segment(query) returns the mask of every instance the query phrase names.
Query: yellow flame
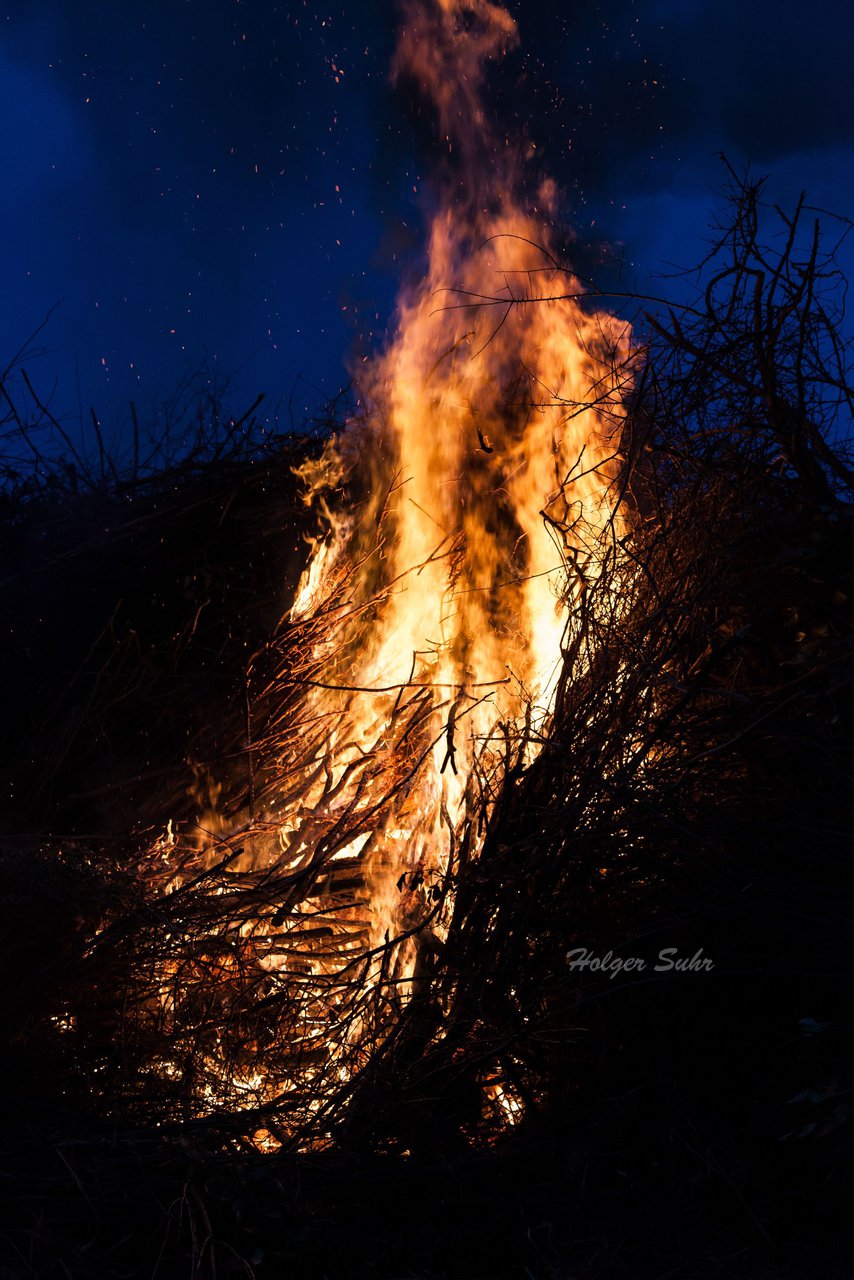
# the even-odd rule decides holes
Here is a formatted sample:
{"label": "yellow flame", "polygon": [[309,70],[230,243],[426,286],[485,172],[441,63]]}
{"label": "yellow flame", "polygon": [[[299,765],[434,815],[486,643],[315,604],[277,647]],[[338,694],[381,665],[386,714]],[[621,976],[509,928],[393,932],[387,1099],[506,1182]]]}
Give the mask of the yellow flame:
{"label": "yellow flame", "polygon": [[[399,878],[405,871],[442,872],[443,819],[452,826],[464,815],[466,777],[499,722],[514,721],[535,707],[535,725],[546,714],[571,598],[597,571],[598,542],[613,517],[613,495],[630,336],[624,323],[584,305],[582,284],[558,267],[550,241],[556,194],[547,182],[525,203],[523,175],[508,150],[491,144],[480,93],[486,61],[516,39],[515,23],[505,10],[484,0],[408,0],[393,73],[416,80],[433,100],[442,135],[470,167],[463,185],[458,164],[441,187],[439,208],[431,223],[425,276],[400,294],[395,336],[362,385],[371,413],[305,474],[320,493],[346,473],[351,452],[368,476],[368,500],[359,533],[351,514],[323,508],[329,530],[302,577],[294,617],[319,597],[329,569],[361,560],[366,595],[380,583],[389,587],[368,628],[359,620],[351,636],[336,637],[349,665],[338,677],[349,691],[318,690],[311,699],[319,713],[345,712],[340,737],[361,751],[374,750],[405,686],[433,688],[433,767],[422,770],[415,805],[409,796],[394,839],[388,831],[368,860],[375,944],[401,928]],[[372,556],[365,531],[381,514],[383,536]]]}

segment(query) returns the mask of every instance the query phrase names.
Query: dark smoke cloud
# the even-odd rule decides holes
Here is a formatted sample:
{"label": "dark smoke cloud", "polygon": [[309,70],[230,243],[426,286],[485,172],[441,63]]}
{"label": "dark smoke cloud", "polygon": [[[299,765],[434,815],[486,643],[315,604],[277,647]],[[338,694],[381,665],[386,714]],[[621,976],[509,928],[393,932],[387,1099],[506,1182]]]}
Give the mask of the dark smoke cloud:
{"label": "dark smoke cloud", "polygon": [[[709,216],[727,176],[718,156],[722,151],[736,167],[771,174],[769,197],[790,205],[805,187],[815,203],[843,214],[854,211],[854,121],[849,64],[854,32],[854,9],[847,0],[828,0],[813,8],[764,0],[578,0],[558,13],[544,5],[518,5],[522,42],[519,78],[528,95],[518,100],[517,115],[542,142],[548,166],[556,170],[570,197],[571,216],[581,232],[625,241],[629,280],[647,288],[650,272],[695,263],[704,252]],[[840,255],[849,275],[854,271],[854,249],[848,245]]]}
{"label": "dark smoke cloud", "polygon": [[572,143],[578,177],[589,183],[635,179],[653,185],[670,181],[670,167],[698,147],[713,147],[765,164],[804,151],[815,151],[854,141],[854,119],[849,68],[854,12],[847,0],[827,0],[814,10],[770,0],[630,0],[597,3],[581,0],[558,18],[543,5],[519,6],[525,69],[529,84],[545,79],[534,93],[539,103],[536,121],[546,137],[564,132]]}

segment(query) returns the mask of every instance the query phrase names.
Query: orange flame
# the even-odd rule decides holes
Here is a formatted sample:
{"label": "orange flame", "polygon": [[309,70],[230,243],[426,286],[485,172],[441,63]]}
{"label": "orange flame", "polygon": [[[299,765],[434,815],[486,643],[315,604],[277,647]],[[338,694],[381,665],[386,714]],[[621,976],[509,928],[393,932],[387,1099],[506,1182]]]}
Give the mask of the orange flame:
{"label": "orange flame", "polygon": [[[570,595],[596,570],[597,542],[610,522],[630,339],[625,324],[584,306],[582,284],[560,269],[548,243],[557,196],[551,183],[541,184],[534,207],[525,207],[523,174],[510,149],[492,141],[480,95],[487,62],[516,40],[516,25],[506,10],[485,0],[407,0],[393,75],[414,79],[434,103],[442,136],[456,157],[441,184],[440,206],[432,220],[425,277],[401,293],[394,339],[370,372],[365,390],[371,416],[353,428],[370,496],[358,532],[349,513],[325,512],[329,530],[304,575],[293,614],[309,609],[326,572],[352,561],[368,524],[383,517],[381,582],[393,584],[369,628],[344,646],[351,666],[342,675],[350,687],[387,691],[348,696],[346,738],[365,751],[381,731],[402,688],[426,685],[434,689],[433,763],[419,779],[417,812],[390,825],[409,829],[372,856],[373,939],[377,942],[400,929],[400,900],[393,887],[405,871],[435,872],[444,866],[439,850],[464,814],[466,779],[500,724],[516,721],[534,706],[536,723],[546,715],[550,687],[560,663]],[[316,494],[339,480],[355,441],[334,442],[318,466],[305,469]],[[377,556],[366,555],[362,573],[376,589]],[[315,695],[316,706],[331,709],[336,693]]]}
{"label": "orange flame", "polygon": [[[325,526],[299,587],[290,618],[299,627],[326,610],[296,728],[283,734],[269,769],[265,816],[245,841],[244,867],[303,875],[301,895],[273,918],[281,936],[262,961],[267,970],[315,981],[301,1027],[303,1080],[320,1070],[318,1053],[344,1078],[362,1039],[380,1034],[367,1007],[347,1021],[333,980],[364,956],[363,991],[395,990],[383,1000],[400,1002],[441,944],[453,903],[445,880],[453,851],[463,836],[474,795],[482,806],[500,779],[506,743],[515,733],[529,755],[543,726],[573,606],[599,569],[604,541],[614,527],[617,460],[631,352],[627,326],[590,307],[580,282],[559,266],[552,243],[557,195],[549,182],[526,198],[527,177],[508,144],[491,136],[481,93],[487,63],[516,41],[516,25],[505,9],[486,0],[406,0],[393,75],[413,79],[432,102],[450,155],[430,231],[425,275],[401,293],[394,336],[362,386],[368,411],[301,472]],[[331,497],[349,477],[362,494],[358,507],[339,508]],[[331,606],[345,583],[346,608]],[[248,923],[243,936],[256,937],[261,926]]]}

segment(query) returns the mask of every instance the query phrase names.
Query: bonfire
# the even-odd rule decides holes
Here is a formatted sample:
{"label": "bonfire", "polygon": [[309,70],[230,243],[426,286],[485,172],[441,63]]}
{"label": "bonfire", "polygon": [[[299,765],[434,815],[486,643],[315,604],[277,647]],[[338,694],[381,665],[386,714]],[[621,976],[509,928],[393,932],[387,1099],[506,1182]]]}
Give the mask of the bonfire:
{"label": "bonfire", "polygon": [[[494,124],[484,103],[487,72],[518,40],[509,12],[487,0],[405,0],[393,72],[428,103],[441,147],[422,264],[403,280],[387,345],[359,367],[356,397],[315,436],[259,438],[251,409],[156,470],[90,480],[67,461],[28,480],[9,470],[7,582],[18,619],[45,617],[54,586],[56,627],[80,671],[52,700],[25,688],[8,712],[16,747],[5,767],[14,818],[4,841],[6,955],[27,979],[6,994],[10,1077],[69,1110],[74,1137],[100,1172],[104,1124],[125,1160],[178,1161],[182,1186],[166,1237],[189,1225],[194,1273],[216,1274],[216,1215],[241,1242],[243,1275],[271,1218],[317,1216],[281,1253],[299,1274],[350,1274],[350,1261],[325,1235],[325,1210],[356,1167],[378,1185],[376,1222],[411,1248],[413,1204],[439,1204],[449,1167],[476,1205],[494,1170],[507,1172],[525,1216],[525,1274],[565,1274],[539,1251],[537,1231],[575,1213],[554,1254],[593,1276],[616,1218],[684,1243],[720,1189],[740,1219],[728,1238],[734,1259],[788,1227],[780,1204],[811,1197],[818,1213],[850,1149],[850,870],[852,463],[843,435],[852,399],[844,339],[844,283],[803,198],[792,213],[765,208],[762,182],[729,170],[729,204],[690,302],[668,307],[637,299],[631,324],[566,262],[561,192]],[[489,1242],[464,1199],[442,1275],[498,1275],[516,1228],[496,1222]],[[107,619],[95,640],[75,627],[82,578]],[[16,432],[33,444],[23,411],[5,390]],[[76,1188],[83,1185],[59,1138],[49,1137]],[[51,647],[43,637],[40,664],[50,694]],[[152,582],[170,603],[155,625]],[[38,426],[48,412],[26,380]],[[705,1256],[692,1275],[725,1274]],[[473,1246],[493,1261],[465,1270]],[[67,566],[76,554],[84,568],[66,588]],[[77,1139],[78,1112],[96,1128]]]}
{"label": "bonfire", "polygon": [[[431,103],[451,157],[439,176],[423,277],[402,286],[392,341],[360,376],[361,410],[299,473],[319,527],[288,619],[248,671],[254,725],[252,806],[242,813],[203,811],[190,823],[168,824],[149,854],[163,881],[163,910],[176,923],[203,884],[216,913],[185,956],[183,928],[176,929],[177,956],[157,960],[137,1016],[154,1024],[170,1045],[149,1068],[182,1088],[182,1105],[197,1116],[239,1104],[269,1118],[258,1130],[262,1144],[328,1139],[329,1106],[353,1089],[435,967],[452,924],[459,868],[476,861],[508,768],[534,759],[548,725],[563,654],[592,598],[606,562],[612,571],[628,526],[623,450],[624,407],[635,376],[630,328],[591,299],[579,280],[558,263],[552,243],[559,196],[548,179],[533,184],[511,148],[492,135],[480,97],[486,66],[517,38],[507,11],[493,4],[417,4],[404,12],[394,75],[414,79]],[[492,1069],[483,1104],[512,1123],[522,1106]]]}

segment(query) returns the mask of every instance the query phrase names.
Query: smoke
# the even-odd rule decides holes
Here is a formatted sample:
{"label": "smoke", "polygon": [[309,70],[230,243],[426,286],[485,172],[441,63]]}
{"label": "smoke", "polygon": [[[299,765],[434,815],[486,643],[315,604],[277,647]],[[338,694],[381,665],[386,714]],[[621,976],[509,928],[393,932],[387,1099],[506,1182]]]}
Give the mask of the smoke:
{"label": "smoke", "polygon": [[422,0],[401,0],[401,36],[392,68],[392,79],[411,78],[436,107],[440,146],[453,140],[463,147],[469,158],[479,138],[491,137],[493,126],[484,109],[483,88],[488,63],[519,41],[517,27],[508,10],[487,0],[440,0],[426,3]]}

